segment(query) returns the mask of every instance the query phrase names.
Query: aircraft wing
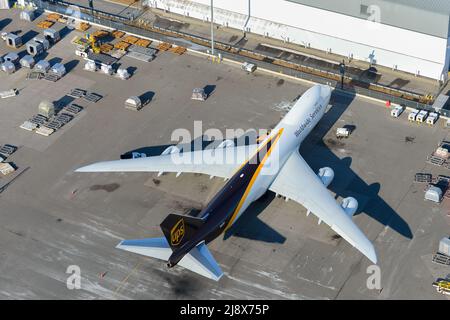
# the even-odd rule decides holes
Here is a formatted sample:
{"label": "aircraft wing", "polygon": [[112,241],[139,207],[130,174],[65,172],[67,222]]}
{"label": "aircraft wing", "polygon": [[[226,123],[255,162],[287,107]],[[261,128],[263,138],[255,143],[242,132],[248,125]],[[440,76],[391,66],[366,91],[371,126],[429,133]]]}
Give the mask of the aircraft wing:
{"label": "aircraft wing", "polygon": [[372,244],[357,226],[350,217],[337,202],[318,176],[313,171],[297,151],[294,151],[281,170],[269,189],[274,192],[302,204],[308,210],[316,215],[320,220],[324,222],[353,246],[355,247],[374,263],[378,263],[375,250]]}
{"label": "aircraft wing", "polygon": [[228,147],[189,152],[175,152],[158,156],[145,157],[141,158],[99,162],[77,169],[76,172],[155,172],[194,173],[198,173],[225,178],[230,178],[238,167],[248,159],[257,150],[257,145],[246,145],[248,146]]}

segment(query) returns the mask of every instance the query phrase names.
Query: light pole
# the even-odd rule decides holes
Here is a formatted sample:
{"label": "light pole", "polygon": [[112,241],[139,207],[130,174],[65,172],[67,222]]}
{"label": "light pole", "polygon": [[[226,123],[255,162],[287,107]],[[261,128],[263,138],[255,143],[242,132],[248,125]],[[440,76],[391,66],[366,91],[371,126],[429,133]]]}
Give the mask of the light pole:
{"label": "light pole", "polygon": [[214,31],[213,14],[213,0],[211,0],[211,52],[213,56],[215,55],[214,42]]}

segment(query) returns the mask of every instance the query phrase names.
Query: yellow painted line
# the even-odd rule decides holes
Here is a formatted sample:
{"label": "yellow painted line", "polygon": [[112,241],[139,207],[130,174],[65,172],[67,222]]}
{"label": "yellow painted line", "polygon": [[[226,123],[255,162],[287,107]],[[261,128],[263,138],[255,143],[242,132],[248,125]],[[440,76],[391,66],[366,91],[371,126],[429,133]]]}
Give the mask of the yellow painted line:
{"label": "yellow painted line", "polygon": [[[282,128],[277,134],[277,136],[274,141],[273,144],[264,157],[253,176],[245,192],[238,205],[233,214],[233,215],[228,224],[224,230],[224,232],[228,230],[230,228],[234,221],[238,212],[239,212],[243,205],[249,193],[261,170],[264,165],[265,162],[270,155],[273,149],[280,138],[282,133],[284,129]],[[268,141],[265,145],[270,141],[272,140],[268,140]],[[261,148],[257,151],[259,152],[262,148]]]}
{"label": "yellow painted line", "polygon": [[116,289],[114,293],[116,295],[117,295],[120,289],[123,288],[123,287],[134,272],[139,268],[142,263],[142,259],[141,261],[139,261],[130,273],[121,281],[119,285]]}

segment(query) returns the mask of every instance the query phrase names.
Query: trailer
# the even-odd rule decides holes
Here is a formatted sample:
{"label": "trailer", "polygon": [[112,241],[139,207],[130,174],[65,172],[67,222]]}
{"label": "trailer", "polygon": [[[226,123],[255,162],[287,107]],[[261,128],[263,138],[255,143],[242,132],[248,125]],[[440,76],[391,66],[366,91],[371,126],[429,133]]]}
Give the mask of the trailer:
{"label": "trailer", "polygon": [[402,106],[398,106],[394,107],[391,111],[391,116],[395,118],[401,117],[400,116],[403,112],[404,111],[404,107]]}
{"label": "trailer", "polygon": [[4,99],[16,96],[18,94],[18,90],[16,89],[11,89],[6,91],[0,92],[0,98]]}
{"label": "trailer", "polygon": [[422,123],[427,119],[428,115],[428,111],[425,110],[421,110],[418,114],[416,118],[416,120],[418,123]]}
{"label": "trailer", "polygon": [[439,114],[434,112],[433,112],[429,114],[427,118],[426,123],[431,126],[432,126],[437,122],[439,118]]}
{"label": "trailer", "polygon": [[408,120],[411,122],[416,121],[416,118],[419,112],[419,110],[415,109],[414,109],[409,113],[408,118]]}

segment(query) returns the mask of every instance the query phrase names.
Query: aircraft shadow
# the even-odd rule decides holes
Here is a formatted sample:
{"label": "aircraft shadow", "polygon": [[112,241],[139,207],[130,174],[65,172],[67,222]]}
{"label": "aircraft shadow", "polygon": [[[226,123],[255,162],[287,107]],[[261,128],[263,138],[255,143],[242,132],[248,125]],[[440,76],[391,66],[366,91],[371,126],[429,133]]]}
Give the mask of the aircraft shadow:
{"label": "aircraft shadow", "polygon": [[379,196],[380,184],[376,183],[369,185],[358,176],[350,167],[352,160],[349,156],[340,160],[331,150],[335,148],[342,148],[344,142],[340,142],[334,139],[327,140],[325,145],[324,139],[325,135],[341,116],[354,99],[354,95],[346,95],[333,91],[332,101],[339,99],[340,104],[334,106],[326,113],[317,126],[305,140],[300,148],[300,152],[304,158],[316,173],[321,167],[328,166],[332,168],[335,173],[335,177],[329,188],[332,191],[343,198],[351,196],[357,199],[359,203],[359,207],[356,214],[364,213],[384,225],[389,227],[408,239],[412,239],[413,235],[409,226],[397,212]]}
{"label": "aircraft shadow", "polygon": [[286,237],[281,234],[258,218],[258,215],[265,210],[268,205],[272,202],[275,197],[274,193],[268,192],[250,206],[247,210],[235,223],[230,229],[225,232],[223,239],[225,240],[232,236],[269,243],[275,243],[282,244],[286,241]]}

